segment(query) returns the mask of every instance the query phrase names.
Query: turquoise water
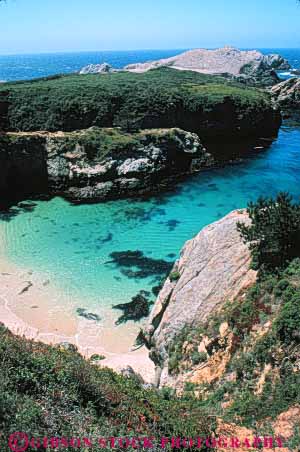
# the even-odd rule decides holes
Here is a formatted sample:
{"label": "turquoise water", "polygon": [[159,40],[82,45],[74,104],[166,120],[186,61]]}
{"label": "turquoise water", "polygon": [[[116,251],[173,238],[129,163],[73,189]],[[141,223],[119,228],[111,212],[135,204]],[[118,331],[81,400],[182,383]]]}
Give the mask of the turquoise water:
{"label": "turquoise water", "polygon": [[4,215],[0,225],[4,233],[4,249],[9,260],[18,265],[47,275],[54,286],[62,290],[74,305],[74,309],[80,307],[89,309],[108,308],[115,304],[128,302],[141,289],[150,290],[157,282],[159,275],[147,276],[143,278],[130,278],[122,273],[122,268],[108,262],[112,260],[110,253],[124,251],[142,251],[146,257],[172,262],[179,252],[185,241],[193,237],[204,226],[222,217],[232,210],[246,206],[248,201],[254,200],[260,195],[270,196],[284,190],[291,192],[297,199],[300,194],[300,123],[285,122],[277,139],[269,149],[252,155],[241,163],[214,170],[204,171],[179,184],[172,193],[166,193],[146,201],[118,201],[101,204],[81,205],[72,205],[60,198],[55,198],[49,201],[39,201],[31,210],[15,209],[14,215]]}

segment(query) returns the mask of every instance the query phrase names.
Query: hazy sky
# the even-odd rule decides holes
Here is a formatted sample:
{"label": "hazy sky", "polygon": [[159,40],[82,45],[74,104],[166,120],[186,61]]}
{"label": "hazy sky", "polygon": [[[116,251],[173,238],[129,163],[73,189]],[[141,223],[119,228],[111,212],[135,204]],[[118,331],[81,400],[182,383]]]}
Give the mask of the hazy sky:
{"label": "hazy sky", "polygon": [[241,47],[300,47],[300,4],[295,0],[8,0],[5,4],[0,3],[0,54],[61,51],[102,50],[173,49],[203,47],[218,47],[226,44]]}

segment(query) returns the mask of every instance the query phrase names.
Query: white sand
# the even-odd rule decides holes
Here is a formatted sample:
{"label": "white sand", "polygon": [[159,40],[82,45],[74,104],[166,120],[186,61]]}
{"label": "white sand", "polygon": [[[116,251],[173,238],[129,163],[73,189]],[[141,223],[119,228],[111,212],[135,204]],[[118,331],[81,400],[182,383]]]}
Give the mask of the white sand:
{"label": "white sand", "polygon": [[132,351],[132,345],[139,329],[138,325],[121,325],[115,328],[112,317],[110,325],[103,325],[99,322],[79,317],[72,311],[72,307],[64,298],[64,294],[51,286],[51,281],[42,275],[33,273],[29,270],[20,269],[8,262],[5,258],[1,257],[0,264],[0,321],[8,327],[13,333],[31,339],[49,344],[56,344],[62,342],[68,342],[77,346],[79,352],[87,358],[94,354],[104,355],[108,358],[100,362],[102,366],[107,366],[119,371],[129,365],[142,376],[145,382],[150,383],[154,382],[154,365],[148,356],[148,352],[144,347],[136,351]]}

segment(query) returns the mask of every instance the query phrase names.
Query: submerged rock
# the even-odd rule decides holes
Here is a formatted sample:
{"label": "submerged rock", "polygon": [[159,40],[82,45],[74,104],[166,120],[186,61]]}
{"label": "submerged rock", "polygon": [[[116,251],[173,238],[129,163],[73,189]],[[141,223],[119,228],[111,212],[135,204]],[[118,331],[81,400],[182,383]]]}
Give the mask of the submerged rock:
{"label": "submerged rock", "polygon": [[98,322],[102,319],[97,315],[97,314],[89,312],[84,308],[78,308],[76,311],[78,315],[79,316],[84,318],[88,320],[92,320]]}
{"label": "submerged rock", "polygon": [[121,273],[129,278],[138,279],[148,278],[150,276],[156,276],[160,277],[165,276],[169,273],[174,263],[160,259],[156,259],[145,256],[142,251],[138,250],[134,251],[128,250],[126,251],[114,252],[109,255],[113,259],[105,264],[113,264],[120,269]]}
{"label": "submerged rock", "polygon": [[256,278],[256,272],[250,269],[251,256],[248,248],[243,242],[236,227],[238,221],[247,223],[250,221],[245,211],[234,211],[222,219],[206,227],[194,238],[186,243],[181,253],[180,259],[176,263],[174,269],[178,274],[178,278],[174,280],[167,279],[154,305],[144,332],[145,342],[150,348],[151,355],[155,363],[165,371],[168,365],[168,347],[176,335],[181,332],[183,328],[189,325],[196,325],[206,320],[228,300],[232,300],[255,282]]}
{"label": "submerged rock", "polygon": [[116,321],[116,325],[119,325],[128,321],[131,320],[136,322],[149,315],[150,307],[150,303],[148,299],[149,293],[144,291],[140,291],[137,295],[132,298],[131,302],[117,305],[113,306],[113,309],[123,310],[124,314]]}

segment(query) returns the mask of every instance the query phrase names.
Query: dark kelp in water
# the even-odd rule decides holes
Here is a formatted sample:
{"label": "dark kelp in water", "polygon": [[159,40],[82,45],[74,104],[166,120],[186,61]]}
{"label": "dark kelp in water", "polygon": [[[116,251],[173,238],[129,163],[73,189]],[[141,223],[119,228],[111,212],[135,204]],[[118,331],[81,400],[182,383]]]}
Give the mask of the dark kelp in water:
{"label": "dark kelp in water", "polygon": [[142,290],[137,295],[132,298],[131,302],[120,304],[113,306],[113,309],[118,309],[123,311],[123,313],[116,322],[116,325],[119,325],[128,321],[131,320],[136,322],[149,315],[150,309],[151,301],[149,301],[147,297],[149,297],[150,293]]}
{"label": "dark kelp in water", "polygon": [[97,314],[89,312],[87,312],[85,308],[78,308],[76,311],[78,315],[79,316],[84,318],[88,320],[93,320],[97,322],[101,320],[101,319]]}
{"label": "dark kelp in water", "polygon": [[127,250],[129,251],[114,252],[110,254],[112,260],[105,263],[108,264],[113,264],[120,269],[121,273],[129,278],[136,278],[140,279],[150,277],[148,276],[162,275],[168,275],[171,270],[173,266],[173,262],[169,262],[161,259],[155,259],[144,256],[143,252],[139,250],[133,251]]}

